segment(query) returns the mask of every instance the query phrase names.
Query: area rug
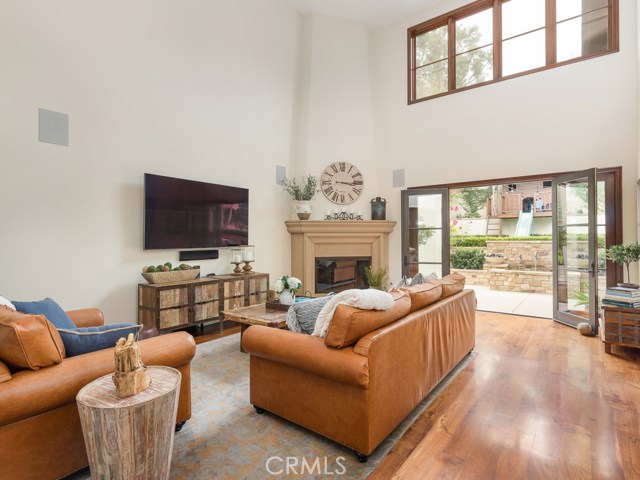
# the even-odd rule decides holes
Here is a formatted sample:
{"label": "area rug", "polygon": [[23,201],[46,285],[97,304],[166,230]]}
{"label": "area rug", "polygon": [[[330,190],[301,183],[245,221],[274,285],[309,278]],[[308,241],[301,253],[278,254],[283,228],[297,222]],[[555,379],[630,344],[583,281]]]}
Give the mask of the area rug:
{"label": "area rug", "polygon": [[[453,378],[474,358],[475,354],[468,355],[441,383],[396,429],[372,454],[366,463],[360,463],[351,450],[270,413],[257,414],[249,402],[249,355],[239,351],[240,334],[236,334],[198,345],[196,355],[191,364],[192,398],[192,417],[180,432],[175,435],[171,479],[242,479],[253,480],[282,478],[311,479],[328,477],[364,480],[373,472],[394,444]],[[86,476],[74,475],[73,479],[88,478],[88,470]]]}

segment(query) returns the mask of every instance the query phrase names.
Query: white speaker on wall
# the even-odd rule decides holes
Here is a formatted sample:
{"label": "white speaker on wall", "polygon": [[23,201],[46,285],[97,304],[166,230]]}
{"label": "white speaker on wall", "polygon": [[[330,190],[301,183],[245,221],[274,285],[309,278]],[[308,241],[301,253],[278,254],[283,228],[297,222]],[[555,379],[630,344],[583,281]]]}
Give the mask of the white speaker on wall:
{"label": "white speaker on wall", "polygon": [[392,175],[392,180],[393,188],[400,188],[405,187],[405,170],[403,169],[396,169],[398,170],[393,170]]}
{"label": "white speaker on wall", "polygon": [[69,146],[69,118],[68,114],[53,111],[40,108],[38,110],[38,118],[39,134],[38,138],[40,142],[50,143],[65,146]]}
{"label": "white speaker on wall", "polygon": [[285,179],[286,175],[286,167],[278,165],[276,165],[276,184],[281,185],[282,181]]}

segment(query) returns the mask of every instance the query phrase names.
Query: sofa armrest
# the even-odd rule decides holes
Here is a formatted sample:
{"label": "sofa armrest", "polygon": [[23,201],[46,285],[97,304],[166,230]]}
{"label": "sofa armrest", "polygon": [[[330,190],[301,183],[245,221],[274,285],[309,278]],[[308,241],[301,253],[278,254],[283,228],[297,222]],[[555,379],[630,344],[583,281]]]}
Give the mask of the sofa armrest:
{"label": "sofa armrest", "polygon": [[[67,358],[59,364],[37,370],[23,370],[15,374],[11,380],[0,384],[0,427],[74,402],[80,389],[92,381],[104,375],[113,373],[115,369],[114,356],[114,347]],[[192,336],[184,332],[176,332],[144,340],[139,343],[142,360],[145,365],[162,365],[177,368],[190,364],[196,350],[195,342]]]}
{"label": "sofa armrest", "polygon": [[254,325],[248,328],[244,333],[242,339],[242,345],[247,352],[254,356],[302,370],[326,379],[367,389],[369,381],[368,358],[354,353],[353,348],[336,349],[325,346],[324,339],[290,331]]}
{"label": "sofa armrest", "polygon": [[84,309],[69,311],[66,312],[77,327],[91,327],[100,326],[104,325],[104,318],[103,313],[100,309],[96,308],[87,308],[89,309]]}

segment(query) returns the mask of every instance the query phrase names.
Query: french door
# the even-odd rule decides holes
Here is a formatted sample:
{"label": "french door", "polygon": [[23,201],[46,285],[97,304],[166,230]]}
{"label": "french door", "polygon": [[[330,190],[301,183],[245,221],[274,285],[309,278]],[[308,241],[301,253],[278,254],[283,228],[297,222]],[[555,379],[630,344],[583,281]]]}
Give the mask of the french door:
{"label": "french door", "polygon": [[428,275],[435,272],[440,278],[450,273],[450,236],[449,213],[449,197],[447,188],[406,190],[402,192],[402,227],[403,275],[411,278],[418,273]]}
{"label": "french door", "polygon": [[553,312],[554,320],[573,327],[582,322],[590,323],[593,333],[597,332],[597,293],[598,287],[596,221],[596,169],[592,169],[555,177],[552,184],[553,206]]}

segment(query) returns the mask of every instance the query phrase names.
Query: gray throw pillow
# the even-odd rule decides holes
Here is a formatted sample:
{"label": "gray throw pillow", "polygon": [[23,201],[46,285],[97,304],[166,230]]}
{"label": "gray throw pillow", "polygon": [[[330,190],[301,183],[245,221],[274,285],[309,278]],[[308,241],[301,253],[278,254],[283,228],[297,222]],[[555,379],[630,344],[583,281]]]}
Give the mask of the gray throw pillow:
{"label": "gray throw pillow", "polygon": [[402,287],[407,285],[407,279],[406,277],[402,277],[401,279],[390,287],[388,291],[394,290],[395,289],[399,289]]}
{"label": "gray throw pillow", "polygon": [[421,273],[417,273],[411,280],[408,285],[416,285],[424,283],[428,280],[433,279],[438,279],[437,273],[433,272],[431,274],[427,275]]}
{"label": "gray throw pillow", "polygon": [[312,300],[308,300],[293,304],[288,310],[286,320],[289,330],[299,333],[311,334],[314,330],[317,317],[324,306],[332,297],[333,293],[326,296]]}

